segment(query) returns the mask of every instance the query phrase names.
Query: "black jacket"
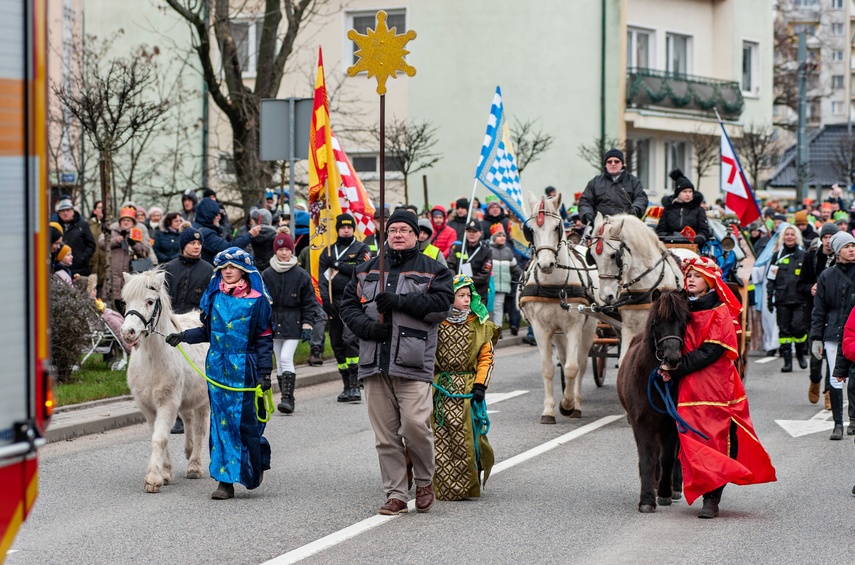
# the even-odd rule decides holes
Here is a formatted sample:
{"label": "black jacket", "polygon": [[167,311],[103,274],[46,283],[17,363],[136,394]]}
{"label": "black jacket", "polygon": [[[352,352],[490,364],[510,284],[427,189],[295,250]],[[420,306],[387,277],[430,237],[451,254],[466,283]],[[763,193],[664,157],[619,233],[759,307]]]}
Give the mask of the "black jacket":
{"label": "black jacket", "polygon": [[[356,267],[370,259],[370,251],[367,245],[353,238],[351,243],[343,242],[339,239],[332,245],[322,251],[319,259],[318,278],[318,284],[325,311],[331,315],[341,300],[342,293],[351,279]],[[332,279],[332,299],[330,295],[329,282],[327,273],[328,269],[339,271]]]}
{"label": "black jacket", "polygon": [[819,235],[813,228],[810,224],[807,224],[805,230],[801,231],[802,238],[806,249],[810,247],[811,242],[819,236]]}
{"label": "black jacket", "polygon": [[251,249],[256,268],[262,273],[269,267],[270,259],[274,254],[273,248],[273,244],[277,234],[276,229],[271,226],[264,225],[261,229],[258,236],[252,239]]}
{"label": "black jacket", "polygon": [[817,283],[819,275],[828,267],[834,264],[834,255],[828,255],[824,254],[821,246],[817,249],[813,249],[805,253],[805,257],[802,263],[801,273],[796,284],[797,291],[807,302],[807,308],[812,309],[814,299],[810,289]]}
{"label": "black jacket", "polygon": [[[454,229],[457,234],[457,239],[461,241],[465,238],[465,234],[466,216],[460,217],[455,214],[453,214],[447,221],[446,225]],[[474,218],[474,212],[473,215]]]}
{"label": "black jacket", "polygon": [[[499,216],[489,216],[485,214],[485,218],[481,221],[482,233],[482,239],[488,241],[491,239],[493,226],[498,223],[501,224],[506,234],[510,234],[509,219],[503,210]],[[461,241],[465,240],[461,237]]]}
{"label": "black jacket", "polygon": [[843,264],[837,263],[832,267],[826,268],[818,278],[816,295],[814,297],[814,307],[811,319],[810,338],[813,342],[817,340],[838,342],[842,333],[842,329],[851,311],[855,305],[855,286],[846,281],[842,274],[844,273],[855,282],[855,264]]}
{"label": "black jacket", "polygon": [[701,235],[708,241],[712,235],[705,211],[701,206],[704,196],[696,191],[692,200],[688,203],[684,203],[671,196],[664,198],[662,204],[664,209],[655,231],[660,236],[666,236],[678,234],[687,226],[691,227],[697,235]]}
{"label": "black jacket", "polygon": [[196,209],[194,226],[199,230],[203,237],[202,259],[212,264],[216,255],[220,252],[234,246],[242,248],[246,247],[252,240],[251,234],[247,233],[229,242],[223,236],[222,229],[214,224],[214,219],[220,212],[219,204],[209,198],[203,198]]}
{"label": "black jacket", "polygon": [[159,267],[166,273],[165,281],[172,304],[173,311],[178,314],[186,313],[194,309],[199,309],[201,298],[212,276],[213,268],[210,264],[200,259],[190,259],[180,256]]}
{"label": "black jacket", "polygon": [[486,300],[490,278],[492,274],[492,251],[490,247],[486,242],[482,240],[475,246],[470,246],[467,240],[465,243],[465,249],[461,252],[461,244],[456,243],[452,245],[447,259],[448,267],[452,274],[458,274],[461,260],[465,263],[469,262],[467,258],[471,257],[472,277],[476,290],[482,298],[482,300],[486,305]]}
{"label": "black jacket", "polygon": [[73,275],[90,275],[90,268],[89,263],[96,250],[96,243],[89,226],[88,222],[82,219],[79,213],[75,211],[72,219],[69,223],[64,223],[59,220],[63,228],[63,242],[72,249],[73,259],[70,269]]}
{"label": "black jacket", "polygon": [[646,211],[648,204],[648,198],[638,178],[624,170],[615,178],[605,172],[595,177],[588,183],[579,200],[578,211],[583,222],[590,223],[595,218],[597,211],[604,215],[632,214],[640,218]]}
{"label": "black jacket", "polygon": [[789,248],[783,245],[770,261],[770,274],[772,266],[777,266],[777,273],[773,280],[767,276],[767,302],[779,305],[798,305],[805,304],[806,299],[798,290],[798,283],[806,252],[797,247]]}
{"label": "black jacket", "polygon": [[167,227],[167,230],[159,230],[155,232],[153,249],[160,263],[166,263],[178,257],[180,250],[179,239],[180,235],[179,232]]}
{"label": "black jacket", "polygon": [[319,306],[316,299],[310,276],[307,272],[295,264],[287,271],[280,273],[269,267],[262,272],[262,278],[273,300],[271,322],[275,339],[300,339],[302,330],[302,324],[312,324],[315,320]]}

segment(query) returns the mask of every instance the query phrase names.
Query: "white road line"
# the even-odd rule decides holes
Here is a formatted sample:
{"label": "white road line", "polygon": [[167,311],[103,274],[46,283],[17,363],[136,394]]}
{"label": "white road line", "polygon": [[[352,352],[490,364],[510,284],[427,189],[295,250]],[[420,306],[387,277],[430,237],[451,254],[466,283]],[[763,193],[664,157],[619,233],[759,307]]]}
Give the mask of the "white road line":
{"label": "white road line", "polygon": [[[268,561],[261,565],[283,565],[295,563],[316,554],[376,527],[400,517],[401,516],[384,516],[378,514],[291,551]],[[569,442],[623,417],[623,415],[612,415],[600,419],[513,457],[494,466],[491,475],[492,476]],[[415,512],[415,499],[408,501],[408,508],[410,512]],[[515,391],[523,393],[526,391]]]}
{"label": "white road line", "polygon": [[773,356],[771,357],[765,357],[754,362],[758,364],[763,364],[768,363],[773,361],[777,358]]}
{"label": "white road line", "polygon": [[500,402],[528,393],[530,391],[524,390],[517,390],[512,392],[502,393],[492,393],[488,392],[485,396],[485,401],[488,406]]}

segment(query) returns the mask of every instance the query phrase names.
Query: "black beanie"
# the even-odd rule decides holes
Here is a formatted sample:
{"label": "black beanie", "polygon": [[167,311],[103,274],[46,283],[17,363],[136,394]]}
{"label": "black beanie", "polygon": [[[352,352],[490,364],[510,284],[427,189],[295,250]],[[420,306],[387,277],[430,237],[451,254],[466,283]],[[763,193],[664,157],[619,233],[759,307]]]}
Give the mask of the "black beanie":
{"label": "black beanie", "polygon": [[200,231],[192,227],[188,227],[181,231],[179,238],[179,242],[180,250],[183,251],[184,247],[191,242],[195,240],[196,241],[202,242],[202,235]]}
{"label": "black beanie", "polygon": [[622,164],[625,164],[625,160],[624,155],[619,149],[615,148],[611,148],[604,154],[603,161],[603,166],[609,158],[618,158]]}
{"label": "black beanie", "polygon": [[395,210],[385,222],[385,228],[387,232],[390,225],[397,222],[405,223],[412,228],[414,232],[418,234],[419,230],[417,219],[411,212],[402,209],[400,210]]}
{"label": "black beanie", "polygon": [[455,208],[463,208],[468,209],[469,207],[469,203],[467,199],[465,198],[458,198],[455,204]]}
{"label": "black beanie", "polygon": [[345,213],[336,216],[336,231],[338,231],[341,227],[346,226],[351,226],[355,231],[355,221],[352,215]]}
{"label": "black beanie", "polygon": [[690,188],[694,191],[695,188],[691,180],[686,177],[680,169],[674,169],[669,173],[669,177],[675,181],[675,196],[679,194],[683,189]]}

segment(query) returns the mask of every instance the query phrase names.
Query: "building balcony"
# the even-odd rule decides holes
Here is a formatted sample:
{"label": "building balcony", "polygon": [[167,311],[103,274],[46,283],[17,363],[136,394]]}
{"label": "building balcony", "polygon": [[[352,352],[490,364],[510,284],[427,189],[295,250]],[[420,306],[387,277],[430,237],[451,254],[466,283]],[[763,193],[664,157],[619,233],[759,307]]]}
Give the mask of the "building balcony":
{"label": "building balcony", "polygon": [[629,68],[627,75],[626,101],[628,108],[648,108],[690,114],[715,116],[715,109],[725,119],[734,120],[739,118],[744,106],[740,83],[733,81],[728,81],[683,74],[675,74],[647,68]]}

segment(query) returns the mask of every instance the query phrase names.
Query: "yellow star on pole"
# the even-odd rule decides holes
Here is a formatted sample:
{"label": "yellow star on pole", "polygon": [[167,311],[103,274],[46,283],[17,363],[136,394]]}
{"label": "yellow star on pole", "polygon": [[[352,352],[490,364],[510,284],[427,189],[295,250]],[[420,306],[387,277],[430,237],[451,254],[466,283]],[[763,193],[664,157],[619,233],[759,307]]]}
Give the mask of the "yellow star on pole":
{"label": "yellow star on pole", "polygon": [[396,28],[389,29],[386,24],[387,14],[383,11],[379,11],[376,16],[377,24],[375,29],[368,28],[365,35],[360,34],[354,29],[349,30],[347,37],[358,45],[359,49],[354,53],[359,59],[356,64],[346,70],[351,77],[362,71],[367,71],[367,77],[377,76],[377,93],[382,96],[387,92],[385,84],[388,77],[396,78],[397,72],[402,72],[411,77],[416,74],[416,69],[405,62],[404,57],[410,52],[404,48],[407,42],[416,38],[416,31],[408,30],[405,34],[396,35]]}

